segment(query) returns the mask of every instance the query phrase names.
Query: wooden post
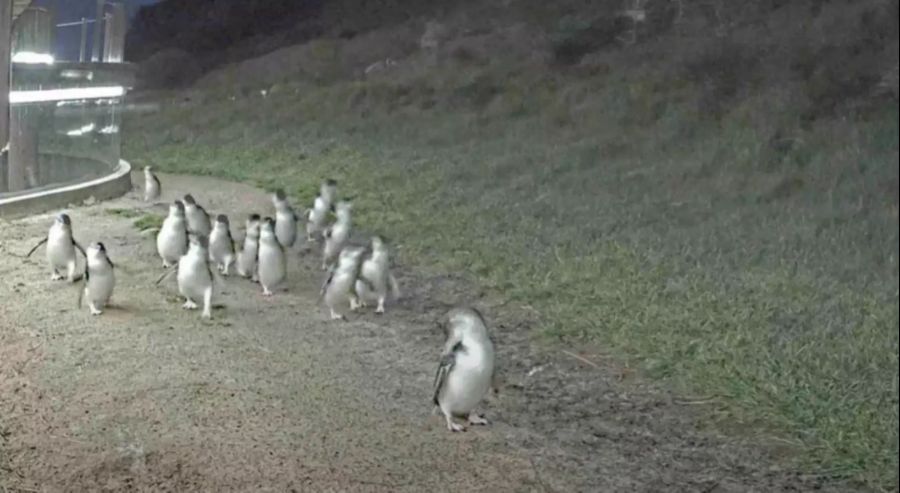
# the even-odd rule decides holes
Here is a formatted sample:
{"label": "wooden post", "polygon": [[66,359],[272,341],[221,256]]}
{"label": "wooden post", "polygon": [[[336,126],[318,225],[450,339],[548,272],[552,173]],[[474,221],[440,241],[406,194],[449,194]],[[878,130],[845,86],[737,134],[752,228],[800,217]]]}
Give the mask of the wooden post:
{"label": "wooden post", "polygon": [[[12,30],[12,0],[0,0],[0,149],[5,149],[9,140],[9,101],[10,79],[10,65]],[[8,191],[7,177],[8,153],[0,150],[0,193]]]}

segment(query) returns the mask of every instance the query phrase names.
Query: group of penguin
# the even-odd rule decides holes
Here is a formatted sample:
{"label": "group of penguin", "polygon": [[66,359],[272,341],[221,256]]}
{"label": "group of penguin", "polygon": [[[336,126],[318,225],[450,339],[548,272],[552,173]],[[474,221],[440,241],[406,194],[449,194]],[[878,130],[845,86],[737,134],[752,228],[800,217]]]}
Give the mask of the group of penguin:
{"label": "group of penguin", "polygon": [[[179,292],[185,298],[183,309],[197,309],[202,302],[202,318],[211,318],[213,290],[218,275],[229,276],[233,265],[237,274],[261,285],[263,296],[269,296],[286,280],[287,252],[298,240],[298,226],[303,219],[295,212],[282,189],[273,191],[274,218],[253,213],[248,216],[241,250],[236,249],[227,215],[219,214],[213,222],[204,208],[189,194],[171,204],[156,237],[156,248],[165,271],[156,284],[175,273]],[[319,292],[334,320],[346,320],[345,313],[374,303],[376,313],[383,313],[388,294],[399,299],[400,292],[396,278],[390,271],[388,247],[380,236],[373,235],[368,246],[350,243],[352,202],[337,199],[337,182],[328,178],[321,185],[312,207],[305,214],[307,241],[313,242],[322,237],[322,269],[329,273]],[[475,409],[494,384],[494,350],[483,316],[475,308],[459,307],[450,310],[440,325],[447,336],[434,381],[433,404],[444,415],[449,431],[466,430],[453,418],[463,418],[471,425],[488,424],[484,418],[475,413]],[[60,212],[56,217],[46,236],[27,253],[26,258],[45,243],[52,280],[78,281],[76,250],[85,257],[84,270],[80,277],[85,287],[79,291],[78,306],[86,299],[91,315],[100,315],[111,298],[115,284],[115,268],[102,241],[92,242],[86,250],[74,239],[70,216]],[[160,197],[162,188],[159,179],[148,165],[144,170],[144,201],[151,202]],[[337,219],[328,225],[331,213]]]}

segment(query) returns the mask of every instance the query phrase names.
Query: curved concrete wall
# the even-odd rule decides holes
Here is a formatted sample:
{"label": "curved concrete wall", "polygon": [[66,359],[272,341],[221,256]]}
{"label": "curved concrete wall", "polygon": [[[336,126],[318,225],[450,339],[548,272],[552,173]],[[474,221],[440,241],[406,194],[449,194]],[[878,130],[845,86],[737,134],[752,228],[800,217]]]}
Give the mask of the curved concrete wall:
{"label": "curved concrete wall", "polygon": [[45,212],[49,210],[63,208],[71,204],[81,202],[92,197],[96,200],[103,200],[118,197],[130,191],[132,187],[130,172],[132,167],[126,160],[120,160],[117,168],[111,173],[102,177],[75,184],[21,194],[8,198],[0,199],[0,216],[5,218]]}

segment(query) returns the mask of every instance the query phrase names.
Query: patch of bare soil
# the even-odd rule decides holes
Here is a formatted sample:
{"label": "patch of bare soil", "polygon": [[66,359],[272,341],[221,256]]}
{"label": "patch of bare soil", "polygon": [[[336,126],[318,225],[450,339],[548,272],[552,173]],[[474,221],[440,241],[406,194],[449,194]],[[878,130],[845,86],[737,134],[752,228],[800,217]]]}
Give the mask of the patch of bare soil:
{"label": "patch of bare soil", "polygon": [[[181,308],[173,281],[155,286],[160,270],[152,235],[141,235],[121,209],[164,214],[165,206],[145,206],[134,192],[123,199],[71,209],[76,237],[84,244],[102,239],[119,268],[113,307],[98,318],[76,307],[76,287],[49,280],[41,249],[29,260],[19,258],[46,233],[52,215],[0,223],[0,450],[0,491],[706,491],[710,492],[819,490],[830,486],[780,469],[764,450],[703,431],[704,405],[689,405],[597,355],[537,347],[531,341],[527,314],[487,301],[461,279],[398,271],[405,297],[380,317],[369,311],[351,316],[349,322],[331,322],[316,299],[322,276],[317,255],[305,249],[293,252],[287,288],[269,300],[248,280],[229,277],[214,300],[222,305],[208,322]],[[430,388],[443,334],[433,324],[449,304],[473,303],[484,311],[493,327],[503,385],[483,408],[492,425],[452,435],[431,411]],[[265,195],[252,187],[198,177],[163,176],[165,201],[191,191],[212,213],[225,212],[239,225],[251,210],[267,214],[272,206]]]}

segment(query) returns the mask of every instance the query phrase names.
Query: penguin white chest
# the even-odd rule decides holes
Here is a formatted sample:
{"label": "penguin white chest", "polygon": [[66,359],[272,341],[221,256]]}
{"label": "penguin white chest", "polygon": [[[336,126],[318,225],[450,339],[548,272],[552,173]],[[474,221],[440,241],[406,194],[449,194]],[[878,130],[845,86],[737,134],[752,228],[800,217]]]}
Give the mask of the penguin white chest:
{"label": "penguin white chest", "polygon": [[187,238],[184,221],[179,218],[167,217],[164,222],[157,237],[157,249],[160,256],[165,260],[171,262],[175,262],[185,253],[187,246]]}
{"label": "penguin white chest", "polygon": [[207,262],[206,258],[202,255],[195,252],[189,252],[188,254],[180,258],[178,262],[177,282],[180,292],[187,297],[194,300],[202,299],[204,293],[212,284],[212,279]]}
{"label": "penguin white chest", "polygon": [[87,282],[86,291],[86,298],[98,308],[102,308],[107,303],[111,296],[115,283],[115,277],[113,269],[106,266],[92,266],[90,268],[90,276]]}
{"label": "penguin white chest", "polygon": [[292,246],[295,241],[297,232],[296,223],[293,212],[289,210],[285,211],[277,211],[275,219],[275,233],[276,237],[281,244],[285,246]]}
{"label": "penguin white chest", "polygon": [[442,393],[441,400],[450,412],[457,415],[466,415],[476,407],[489,390],[493,371],[493,364],[492,357],[483,350],[471,350],[458,354],[453,368],[448,376],[447,381]]}
{"label": "penguin white chest", "polygon": [[48,261],[54,269],[65,269],[69,263],[75,259],[75,248],[71,238],[67,232],[61,227],[54,226],[49,229],[46,251]]}
{"label": "penguin white chest", "polygon": [[259,257],[258,268],[259,280],[264,286],[273,287],[279,284],[284,279],[286,271],[286,261],[284,252],[278,245],[270,241],[261,241],[259,245]]}

